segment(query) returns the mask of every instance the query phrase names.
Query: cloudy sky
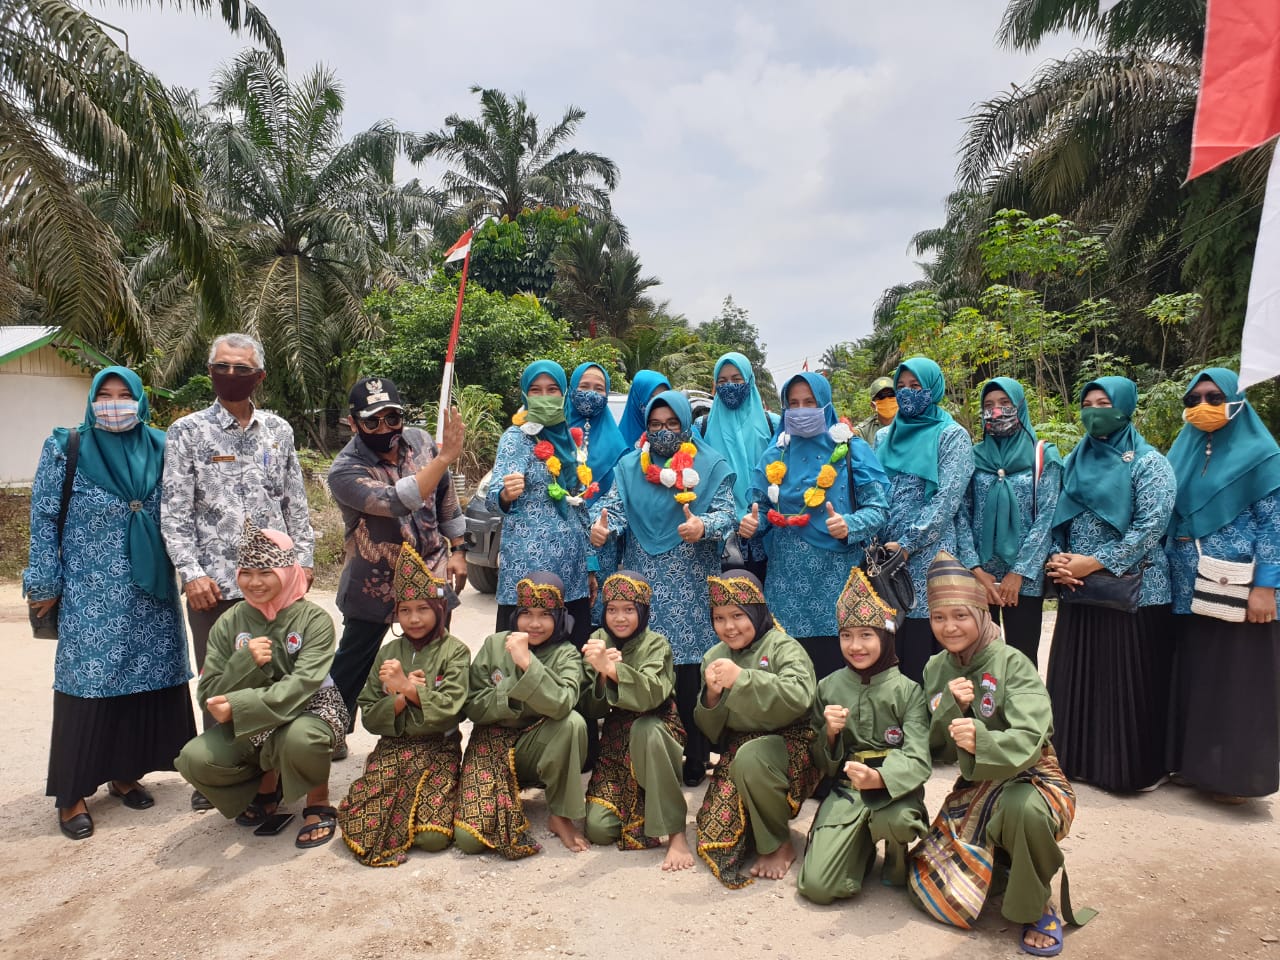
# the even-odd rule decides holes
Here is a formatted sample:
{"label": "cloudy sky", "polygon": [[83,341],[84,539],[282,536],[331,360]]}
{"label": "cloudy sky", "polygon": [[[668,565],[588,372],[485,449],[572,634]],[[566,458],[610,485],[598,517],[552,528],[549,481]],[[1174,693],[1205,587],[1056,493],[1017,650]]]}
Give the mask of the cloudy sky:
{"label": "cloudy sky", "polygon": [[[291,74],[298,75],[320,61],[334,69],[346,88],[349,132],[387,117],[406,130],[439,129],[448,113],[479,114],[471,84],[524,92],[534,110],[549,123],[571,102],[588,111],[576,144],[612,157],[622,172],[614,203],[648,272],[663,280],[657,294],[696,323],[712,317],[727,294],[748,310],[768,348],[769,365],[778,382],[833,343],[869,333],[871,307],[884,287],[919,275],[906,246],[914,232],[941,224],[965,116],[979,103],[1073,45],[1064,37],[1027,56],[997,49],[993,41],[1004,0],[717,2],[477,2],[258,0],[283,38]],[[99,13],[128,32],[131,52],[166,82],[205,89],[212,71],[244,45],[216,22],[167,9],[122,10],[109,3]],[[430,166],[404,172],[434,182],[440,171]]]}

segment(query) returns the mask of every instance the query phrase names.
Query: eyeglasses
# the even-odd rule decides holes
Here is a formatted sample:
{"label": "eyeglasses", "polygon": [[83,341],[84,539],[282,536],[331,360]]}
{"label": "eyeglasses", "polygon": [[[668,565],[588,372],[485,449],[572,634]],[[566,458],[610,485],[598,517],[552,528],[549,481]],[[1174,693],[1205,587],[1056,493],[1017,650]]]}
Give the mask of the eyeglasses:
{"label": "eyeglasses", "polygon": [[214,373],[221,375],[233,375],[239,377],[249,376],[260,372],[260,368],[252,367],[239,364],[231,364],[223,362],[209,364],[209,369]]}
{"label": "eyeglasses", "polygon": [[401,426],[404,420],[403,414],[397,411],[390,411],[381,416],[373,415],[362,415],[358,418],[360,422],[368,432],[374,432],[384,425],[390,429],[395,429]]}
{"label": "eyeglasses", "polygon": [[1227,402],[1227,397],[1223,393],[1214,391],[1202,394],[1189,394],[1183,397],[1184,406],[1189,408],[1203,403],[1207,403],[1215,406],[1222,405]]}
{"label": "eyeglasses", "polygon": [[677,419],[658,421],[650,420],[647,425],[647,429],[652,431],[667,430],[678,432],[683,429],[681,422]]}

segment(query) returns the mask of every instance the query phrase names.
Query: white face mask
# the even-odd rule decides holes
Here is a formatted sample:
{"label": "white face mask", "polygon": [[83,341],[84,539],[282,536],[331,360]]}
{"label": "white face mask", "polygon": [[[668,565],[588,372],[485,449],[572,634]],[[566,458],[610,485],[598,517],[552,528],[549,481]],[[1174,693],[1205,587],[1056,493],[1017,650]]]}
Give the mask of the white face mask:
{"label": "white face mask", "polygon": [[139,424],[138,409],[138,401],[131,399],[125,400],[94,400],[93,407],[96,428],[109,432],[120,433],[133,429]]}

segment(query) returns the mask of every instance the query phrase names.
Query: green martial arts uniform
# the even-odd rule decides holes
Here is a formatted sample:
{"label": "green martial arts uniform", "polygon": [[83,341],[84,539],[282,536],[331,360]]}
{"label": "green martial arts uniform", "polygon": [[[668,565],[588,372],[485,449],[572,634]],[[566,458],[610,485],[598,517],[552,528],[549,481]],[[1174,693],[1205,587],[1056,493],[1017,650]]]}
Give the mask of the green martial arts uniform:
{"label": "green martial arts uniform", "polygon": [[[188,742],[175,761],[176,769],[225,816],[232,819],[243,812],[256,793],[264,771],[279,770],[283,802],[288,804],[327,782],[335,736],[331,725],[319,716],[305,710],[311,698],[327,680],[334,655],[334,625],[329,613],[310,601],[298,600],[269,621],[248,602],[239,603],[220,616],[210,631],[207,655],[197,688],[197,702],[202,709],[209,698],[225,694],[232,709],[231,721],[217,725]],[[264,635],[272,640],[272,659],[261,667],[256,665],[247,645],[249,640]],[[254,746],[249,737],[276,728],[262,746]]]}
{"label": "green martial arts uniform", "polygon": [[[810,658],[797,641],[775,626],[744,649],[735,651],[720,641],[702,657],[703,684],[694,713],[695,722],[710,740],[718,743],[734,732],[775,732],[808,720],[816,694],[816,678]],[[782,735],[759,736],[739,747],[728,772],[742,799],[757,854],[771,854],[789,840],[789,820],[795,813],[788,802],[790,757]],[[705,671],[712,662],[723,657],[743,669],[733,686],[723,691],[716,705],[708,708]]]}
{"label": "green martial arts uniform", "polygon": [[[824,775],[838,778],[815,816],[798,879],[798,891],[811,901],[824,904],[856,894],[874,862],[877,842],[885,841],[884,883],[899,886],[906,884],[906,852],[908,844],[925,835],[928,823],[924,802],[924,785],[931,773],[928,714],[922,689],[893,666],[863,682],[853,669],[842,669],[820,681],[813,717],[816,736],[812,746],[814,761]],[[843,774],[844,763],[855,759],[878,769],[885,787],[861,792]],[[824,710],[827,705],[840,705],[850,710],[846,726],[832,746],[828,740]]]}
{"label": "green martial arts uniform", "polygon": [[[586,721],[574,708],[581,694],[583,671],[581,654],[568,640],[529,647],[532,657],[527,672],[518,669],[504,646],[509,630],[488,636],[471,664],[465,714],[476,726],[496,725],[509,729],[535,727],[515,741],[515,772],[521,783],[543,783],[550,813],[575,820],[585,818],[585,793],[580,776],[586,751]],[[490,849],[464,831],[455,831],[455,845],[466,853],[485,853]]]}
{"label": "green martial arts uniform", "polygon": [[[365,685],[357,699],[363,724],[369,732],[385,738],[426,738],[444,736],[456,742],[460,739],[458,725],[468,692],[469,649],[457,637],[447,634],[417,650],[407,636],[393,638],[378,651]],[[397,716],[394,709],[395,697],[385,694],[379,675],[383,663],[392,659],[399,660],[405,676],[422,669],[427,683],[418,687],[419,705],[406,700],[404,710]],[[434,852],[447,848],[451,836],[437,830],[426,830],[415,834],[412,846]],[[452,826],[456,796],[450,799],[448,811],[439,811],[442,822]],[[415,810],[415,819],[421,822],[433,822],[437,811]],[[414,789],[416,784],[400,784]]]}
{"label": "green martial arts uniform", "polygon": [[[673,700],[675,679],[672,649],[666,637],[647,628],[633,636],[621,646],[622,660],[616,664],[617,681],[607,680],[584,660],[587,684],[582,703],[585,714],[593,720],[602,718],[613,709],[639,715],[631,722],[629,740],[631,774],[644,792],[644,835],[657,838],[685,831],[687,807],[680,780],[683,746],[664,722],[660,709]],[[624,825],[615,812],[589,794],[585,834],[593,844],[607,844],[617,841]],[[606,630],[597,630],[591,637],[603,640],[607,649],[617,646]]]}
{"label": "green martial arts uniform", "polygon": [[[953,655],[944,651],[933,656],[925,667],[924,682],[930,713],[930,745],[935,761],[958,762],[962,778],[941,809],[954,811],[953,821],[966,823],[978,813],[977,805],[990,806],[990,791],[997,793],[988,819],[975,830],[972,841],[1004,850],[1011,862],[1002,910],[1003,917],[1018,923],[1036,923],[1050,897],[1050,881],[1065,862],[1058,841],[1067,834],[1075,808],[1075,794],[1058,767],[1050,743],[1053,731],[1050,697],[1034,666],[1022,653],[998,640],[978,652],[967,666],[961,666]],[[966,716],[976,721],[975,752],[958,749],[948,732],[951,721]],[[974,687],[974,701],[962,711],[948,688],[951,680],[966,677]]]}

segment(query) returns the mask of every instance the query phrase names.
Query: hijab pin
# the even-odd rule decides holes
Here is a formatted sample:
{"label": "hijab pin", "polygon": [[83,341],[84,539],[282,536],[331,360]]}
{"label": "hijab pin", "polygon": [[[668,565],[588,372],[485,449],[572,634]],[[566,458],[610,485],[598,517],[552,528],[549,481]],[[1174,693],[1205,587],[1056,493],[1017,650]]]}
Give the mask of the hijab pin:
{"label": "hijab pin", "polygon": [[1124,452],[1121,458],[1123,462],[1128,463],[1132,462],[1135,457],[1135,453],[1132,449]]}

